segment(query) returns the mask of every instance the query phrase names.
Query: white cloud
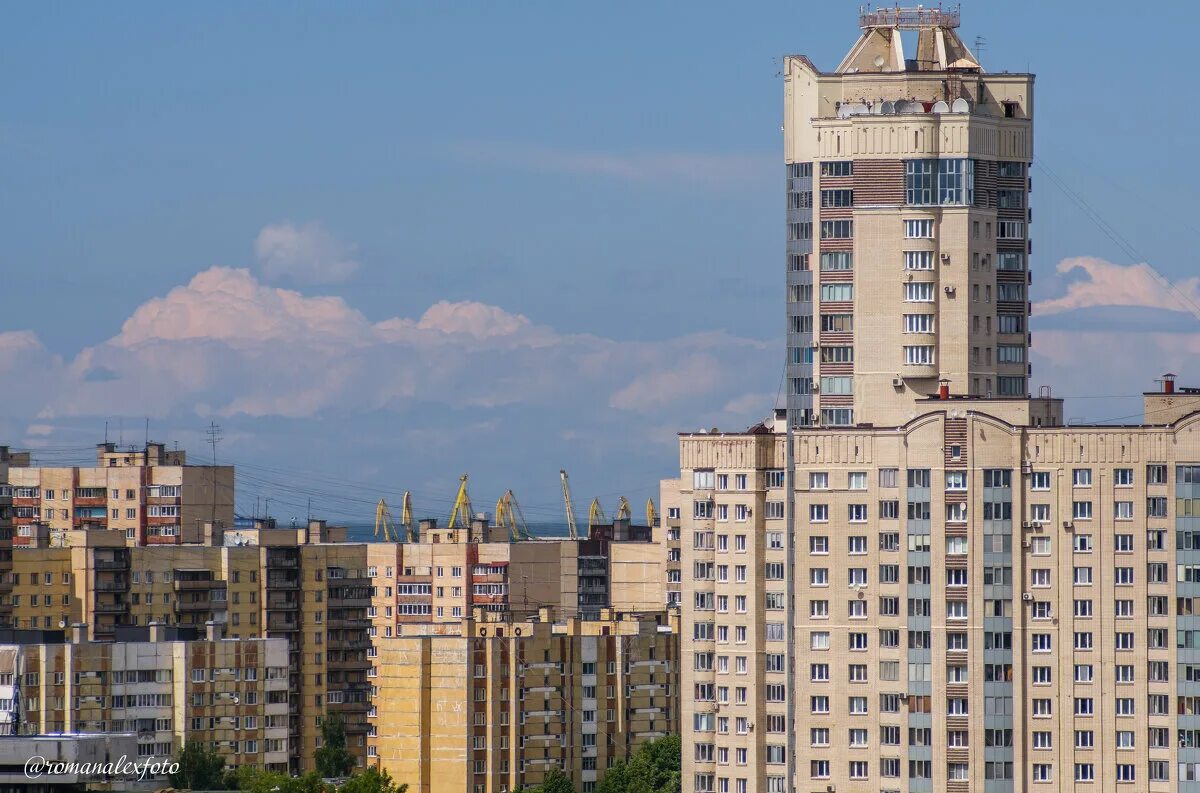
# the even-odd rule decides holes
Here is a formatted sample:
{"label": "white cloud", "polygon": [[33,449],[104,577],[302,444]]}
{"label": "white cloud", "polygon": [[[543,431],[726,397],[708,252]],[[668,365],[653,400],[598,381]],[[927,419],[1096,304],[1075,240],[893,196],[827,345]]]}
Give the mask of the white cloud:
{"label": "white cloud", "polygon": [[417,318],[395,317],[374,323],[339,297],[308,295],[262,283],[248,270],[214,267],[136,309],[116,336],[82,350],[72,361],[52,361],[32,334],[0,334],[0,373],[35,360],[46,379],[26,396],[37,403],[26,419],[118,415],[309,418],[327,415],[353,416],[380,410],[399,412],[421,408],[531,411],[557,423],[560,430],[581,432],[580,424],[629,422],[620,412],[667,415],[673,410],[712,399],[721,405],[744,391],[744,382],[770,371],[772,345],[719,333],[699,334],[652,342],[625,342],[584,334],[565,334],[499,307],[471,301],[437,303]]}
{"label": "white cloud", "polygon": [[1200,312],[1200,278],[1195,277],[1172,283],[1157,273],[1150,265],[1143,263],[1125,266],[1092,257],[1075,257],[1065,259],[1058,264],[1056,269],[1061,275],[1079,271],[1086,275],[1086,279],[1068,283],[1066,295],[1035,303],[1034,316],[1049,315],[1093,307],[1118,306],[1150,308],[1179,312]]}
{"label": "white cloud", "polygon": [[266,226],[259,232],[254,245],[255,253],[261,272],[268,278],[287,278],[301,283],[324,284],[344,281],[358,269],[354,246],[341,242],[316,221],[301,225],[285,222]]}

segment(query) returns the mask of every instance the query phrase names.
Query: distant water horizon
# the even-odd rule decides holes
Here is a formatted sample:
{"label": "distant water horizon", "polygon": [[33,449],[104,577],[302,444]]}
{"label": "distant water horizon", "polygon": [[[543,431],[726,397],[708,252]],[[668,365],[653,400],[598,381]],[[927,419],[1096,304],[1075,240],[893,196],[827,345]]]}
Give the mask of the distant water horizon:
{"label": "distant water horizon", "polygon": [[[344,521],[331,519],[327,522],[331,525],[345,525],[348,530],[348,540],[354,542],[371,542],[377,539],[374,534],[374,522],[369,523],[356,521]],[[532,535],[539,537],[568,537],[568,529],[565,523],[549,522],[531,522],[527,525]]]}

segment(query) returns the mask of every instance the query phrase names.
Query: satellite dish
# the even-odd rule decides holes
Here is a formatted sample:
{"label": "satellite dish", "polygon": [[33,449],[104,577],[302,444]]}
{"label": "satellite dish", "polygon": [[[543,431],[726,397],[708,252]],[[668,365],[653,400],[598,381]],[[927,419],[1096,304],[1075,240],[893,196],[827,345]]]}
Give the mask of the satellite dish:
{"label": "satellite dish", "polygon": [[889,115],[897,113],[895,103],[888,101],[884,101],[880,103],[880,113],[884,115]]}
{"label": "satellite dish", "polygon": [[844,119],[849,117],[852,115],[850,105],[846,104],[840,104],[837,110],[837,118]]}
{"label": "satellite dish", "polygon": [[849,106],[849,115],[870,114],[870,108],[865,103],[859,102],[860,103],[855,103]]}
{"label": "satellite dish", "polygon": [[960,97],[951,104],[951,111],[955,113],[968,113],[970,109],[968,101],[965,99]]}
{"label": "satellite dish", "polygon": [[933,104],[931,112],[937,114],[946,113],[950,113],[950,106],[944,101],[939,100]]}
{"label": "satellite dish", "polygon": [[65,619],[60,619],[58,623],[58,627],[61,629],[65,629],[67,627],[67,623]]}
{"label": "satellite dish", "polygon": [[882,68],[886,61],[883,55],[879,54],[880,55],[876,55],[873,61],[874,65],[878,68]]}
{"label": "satellite dish", "polygon": [[896,112],[900,114],[912,114],[921,113],[924,111],[923,107],[920,103],[904,100],[896,102]]}

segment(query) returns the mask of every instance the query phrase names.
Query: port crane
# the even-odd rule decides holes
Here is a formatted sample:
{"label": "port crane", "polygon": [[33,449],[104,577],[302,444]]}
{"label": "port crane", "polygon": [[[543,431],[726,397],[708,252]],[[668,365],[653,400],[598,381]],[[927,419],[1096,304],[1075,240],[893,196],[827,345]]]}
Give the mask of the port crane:
{"label": "port crane", "polygon": [[385,542],[398,542],[400,537],[393,520],[388,506],[385,500],[381,498],[378,502],[376,507],[374,535],[377,539],[382,537]]}
{"label": "port crane", "polygon": [[627,499],[623,496],[619,496],[619,505],[614,517],[614,521],[625,520],[632,520],[632,513],[631,506]]}
{"label": "port crane", "polygon": [[[401,519],[399,525],[395,522],[386,501],[381,498],[376,507],[374,536],[378,538],[382,537],[385,542],[400,542],[402,537],[408,542],[416,542],[416,529],[412,514],[410,491],[405,491],[402,498],[401,507]],[[403,528],[404,534],[400,534]]]}
{"label": "port crane", "polygon": [[569,486],[568,474],[564,469],[560,469],[560,476],[564,503],[570,539],[575,540],[579,538],[572,499]]}
{"label": "port crane", "polygon": [[497,501],[495,511],[495,520],[497,525],[508,529],[512,542],[534,539],[529,530],[522,511],[511,488]]}
{"label": "port crane", "polygon": [[594,498],[589,509],[588,528],[589,537],[592,536],[592,531],[594,526],[601,525],[608,522],[606,515],[600,503],[598,498]]}
{"label": "port crane", "polygon": [[469,528],[473,517],[474,513],[467,491],[468,475],[464,473],[460,478],[460,486],[449,519],[448,528]]}

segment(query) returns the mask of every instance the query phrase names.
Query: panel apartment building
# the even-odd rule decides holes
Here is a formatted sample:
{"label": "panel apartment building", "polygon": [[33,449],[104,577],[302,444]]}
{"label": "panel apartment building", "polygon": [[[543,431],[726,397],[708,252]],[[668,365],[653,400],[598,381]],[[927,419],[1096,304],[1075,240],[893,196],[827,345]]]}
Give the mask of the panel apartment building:
{"label": "panel apartment building", "polygon": [[0,713],[0,725],[11,735],[32,735],[90,733],[127,733],[136,737],[136,759],[175,757],[187,741],[196,740],[222,754],[231,767],[250,765],[280,771],[288,770],[288,647],[283,639],[221,639],[215,633],[173,628],[156,623],[139,629],[124,629],[117,641],[89,642],[84,624],[71,626],[68,631],[12,630],[0,637],[0,700],[18,706]]}
{"label": "panel apartment building", "polygon": [[598,618],[611,609],[650,617],[663,610],[662,553],[646,531],[619,521],[605,528],[605,539],[509,541],[507,531],[478,518],[469,527],[445,529],[428,520],[414,543],[348,543],[345,529],[316,521],[298,528],[277,527],[271,520],[229,529],[207,525],[202,532],[209,544],[127,546],[122,534],[102,529],[73,530],[71,546],[20,548],[9,582],[16,626],[44,630],[85,622],[93,640],[113,641],[128,627],[158,623],[206,630],[212,624],[230,638],[286,638],[289,688],[293,693],[288,712],[290,759],[292,769],[311,769],[319,739],[321,718],[336,710],[346,719],[349,747],[362,765],[367,761],[368,739],[377,729],[371,701],[379,669],[375,642],[398,636],[461,632],[478,609],[495,619],[517,621],[535,618],[546,607],[562,617]]}
{"label": "panel apartment building", "polygon": [[678,731],[678,627],[659,615],[621,615],[605,610],[598,619],[558,618],[549,607],[527,620],[516,620],[480,609],[454,626],[443,623],[407,626],[402,637],[377,639],[377,694],[373,711],[378,729],[369,740],[370,760],[409,784],[413,793],[497,793],[540,784],[551,769],[567,771],[582,793],[590,793],[614,760],[628,758],[642,743]]}
{"label": "panel apartment building", "polygon": [[[1032,76],[985,73],[955,35],[958,13],[919,7],[863,13],[862,36],[835,73],[821,73],[804,57],[787,58],[784,71],[789,181],[788,299],[790,392],[785,413],[741,433],[691,433],[680,437],[680,480],[663,482],[662,503],[678,503],[685,790],[705,793],[1145,791],[1200,789],[1200,389],[1176,389],[1172,375],[1145,397],[1142,425],[1063,426],[1062,400],[1028,394],[1028,166],[1031,156]],[[903,38],[915,31],[915,57],[905,55]]]}
{"label": "panel apartment building", "polygon": [[[230,638],[286,640],[287,689],[294,693],[286,710],[290,768],[312,770],[320,736],[320,723],[327,712],[339,712],[346,722],[349,749],[364,763],[370,693],[370,622],[368,615],[374,582],[368,575],[368,546],[329,540],[344,539],[344,532],[315,521],[306,527],[240,533],[237,546],[161,545],[127,547],[121,534],[104,529],[75,532],[71,547],[28,548],[17,551],[11,579],[14,623],[22,628],[50,629],[83,622],[92,640],[115,641],[127,628],[155,623],[206,630],[210,624]],[[248,544],[251,537],[266,544]]]}
{"label": "panel apartment building", "polygon": [[128,545],[177,544],[200,541],[204,524],[234,525],[234,470],[232,466],[189,465],[183,450],[169,450],[161,443],[148,443],[141,450],[121,449],[111,442],[97,445],[97,465],[64,467],[32,466],[29,452],[9,453],[7,478],[2,480],[11,487],[15,542],[18,547],[35,544],[38,532],[48,532],[58,545],[70,544],[73,531],[87,528],[102,528],[120,533]]}

